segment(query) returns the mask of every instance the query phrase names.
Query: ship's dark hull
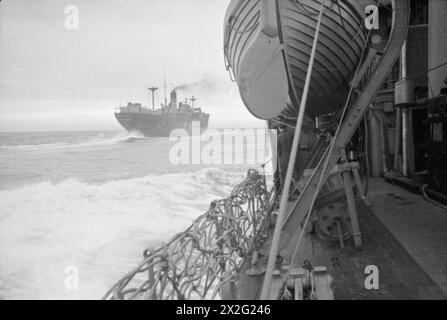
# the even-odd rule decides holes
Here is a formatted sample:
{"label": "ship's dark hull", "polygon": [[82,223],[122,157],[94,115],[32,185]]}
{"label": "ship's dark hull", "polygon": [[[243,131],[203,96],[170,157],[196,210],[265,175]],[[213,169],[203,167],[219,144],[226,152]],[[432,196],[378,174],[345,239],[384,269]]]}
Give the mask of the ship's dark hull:
{"label": "ship's dark hull", "polygon": [[193,122],[200,122],[200,131],[207,129],[208,126],[209,114],[203,114],[199,117],[194,117],[190,115],[162,114],[127,113],[115,113],[115,116],[118,122],[129,132],[135,131],[140,133],[147,137],[169,137],[172,131],[176,129],[185,129],[188,133],[192,134],[192,126]]}

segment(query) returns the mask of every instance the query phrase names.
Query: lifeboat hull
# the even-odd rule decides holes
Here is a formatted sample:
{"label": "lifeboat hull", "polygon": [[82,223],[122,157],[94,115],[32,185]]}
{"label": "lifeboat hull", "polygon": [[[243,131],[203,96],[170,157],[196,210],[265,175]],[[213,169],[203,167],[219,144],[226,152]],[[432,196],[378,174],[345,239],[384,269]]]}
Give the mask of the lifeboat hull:
{"label": "lifeboat hull", "polygon": [[[323,0],[233,0],[229,5],[225,19],[224,49],[227,66],[238,85],[241,97],[249,111],[255,116],[262,119],[272,119],[283,116],[288,118],[296,116],[303,89],[317,23],[318,12]],[[362,58],[363,49],[367,41],[367,36],[363,26],[363,19],[356,2],[351,0],[341,0],[336,3],[329,1],[323,16],[309,91],[306,113],[311,117],[333,112],[343,103],[348,91],[348,84]]]}

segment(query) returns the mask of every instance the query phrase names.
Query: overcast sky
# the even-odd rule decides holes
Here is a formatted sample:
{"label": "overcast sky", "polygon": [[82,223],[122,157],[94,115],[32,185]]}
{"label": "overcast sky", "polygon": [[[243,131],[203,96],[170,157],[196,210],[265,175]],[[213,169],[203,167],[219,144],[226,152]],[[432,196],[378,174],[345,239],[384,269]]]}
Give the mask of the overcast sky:
{"label": "overcast sky", "polygon": [[[85,130],[120,129],[113,116],[114,108],[129,101],[148,103],[146,86],[161,86],[166,76],[169,90],[174,85],[203,80],[208,84],[180,94],[179,99],[197,95],[199,106],[211,114],[210,126],[242,126],[264,125],[248,113],[241,103],[236,85],[232,84],[224,66],[222,45],[224,16],[229,0],[36,0],[2,0],[0,7],[0,131]],[[79,30],[68,30],[64,27],[66,18],[65,7],[74,4],[79,10]],[[163,101],[163,89],[158,92],[156,103]]]}

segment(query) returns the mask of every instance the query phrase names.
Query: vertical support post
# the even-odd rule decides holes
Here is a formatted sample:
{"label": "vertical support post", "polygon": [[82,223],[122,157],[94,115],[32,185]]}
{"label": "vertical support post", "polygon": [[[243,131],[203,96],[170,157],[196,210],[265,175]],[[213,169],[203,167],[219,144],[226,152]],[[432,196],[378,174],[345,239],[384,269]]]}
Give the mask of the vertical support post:
{"label": "vertical support post", "polygon": [[407,40],[405,40],[402,46],[400,59],[401,67],[401,79],[406,79],[407,75]]}
{"label": "vertical support post", "polygon": [[414,174],[415,170],[415,161],[414,148],[413,117],[413,109],[409,107],[408,111],[407,126],[407,155],[408,173],[409,175]]}
{"label": "vertical support post", "polygon": [[394,160],[393,167],[394,171],[399,172],[400,168],[400,160],[399,162],[400,151],[401,147],[400,146],[402,134],[401,132],[402,130],[402,110],[399,106],[396,109],[396,121],[395,132],[394,153]]}
{"label": "vertical support post", "polygon": [[370,157],[369,161],[371,165],[370,168],[370,173],[372,177],[380,177],[381,172],[383,172],[383,165],[381,149],[382,149],[381,142],[382,144],[381,137],[381,128],[380,123],[378,117],[374,115],[374,111],[370,110],[370,125],[368,126],[369,132],[368,131],[369,141],[369,157]]}
{"label": "vertical support post", "polygon": [[358,169],[359,164],[357,163],[352,163],[351,166],[355,182],[361,198],[365,205],[370,206],[370,204],[367,199],[366,196],[365,191],[363,187]]}
{"label": "vertical support post", "polygon": [[[342,173],[343,180],[347,199],[349,212],[353,231],[353,236],[355,245],[358,251],[362,250],[362,245],[361,234],[358,219],[357,209],[355,203],[355,196],[354,198],[352,179],[350,170],[343,170]],[[347,161],[346,153],[343,149],[341,156],[342,163],[343,162]]]}
{"label": "vertical support post", "polygon": [[156,110],[155,109],[155,103],[154,96],[154,92],[152,92],[152,111]]}
{"label": "vertical support post", "polygon": [[408,109],[404,108],[402,110],[402,154],[403,160],[402,171],[404,176],[407,177],[408,175],[408,147],[407,149],[408,141]]}
{"label": "vertical support post", "polygon": [[155,109],[154,96],[156,90],[157,92],[158,88],[156,87],[152,87],[147,89],[150,90],[152,94],[152,111],[156,110]]}

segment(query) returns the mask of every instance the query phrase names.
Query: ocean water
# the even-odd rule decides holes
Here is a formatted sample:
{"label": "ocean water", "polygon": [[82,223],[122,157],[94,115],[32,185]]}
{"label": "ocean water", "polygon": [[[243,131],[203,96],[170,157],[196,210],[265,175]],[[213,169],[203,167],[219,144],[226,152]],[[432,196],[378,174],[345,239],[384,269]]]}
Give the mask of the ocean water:
{"label": "ocean water", "polygon": [[[143,249],[157,246],[191,224],[192,220],[206,211],[211,201],[228,196],[232,188],[243,179],[248,168],[256,166],[246,164],[210,165],[193,164],[173,165],[169,160],[169,151],[172,145],[167,138],[144,138],[138,135],[124,132],[51,132],[47,133],[0,133],[0,299],[99,299],[113,283],[128,272],[141,260]],[[79,282],[77,289],[66,285],[67,277],[74,266],[78,272]]]}

